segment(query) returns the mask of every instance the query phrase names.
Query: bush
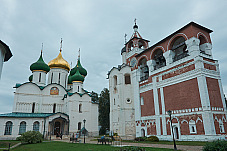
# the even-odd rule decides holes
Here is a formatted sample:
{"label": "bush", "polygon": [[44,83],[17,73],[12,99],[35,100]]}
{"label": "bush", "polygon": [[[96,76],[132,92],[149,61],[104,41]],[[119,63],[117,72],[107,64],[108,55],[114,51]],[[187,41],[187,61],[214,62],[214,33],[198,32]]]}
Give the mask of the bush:
{"label": "bush", "polygon": [[226,151],[227,149],[227,141],[221,140],[217,140],[212,142],[207,142],[205,146],[203,147],[203,151]]}
{"label": "bush", "polygon": [[147,138],[147,141],[158,142],[159,142],[159,138],[155,136],[151,136]]}
{"label": "bush", "polygon": [[144,141],[148,138],[146,137],[137,137],[136,136],[135,141]]}
{"label": "bush", "polygon": [[31,144],[37,143],[41,143],[42,141],[42,134],[40,132],[36,131],[28,131],[24,133],[19,137],[17,137],[17,141],[18,140],[22,142],[25,142]]}

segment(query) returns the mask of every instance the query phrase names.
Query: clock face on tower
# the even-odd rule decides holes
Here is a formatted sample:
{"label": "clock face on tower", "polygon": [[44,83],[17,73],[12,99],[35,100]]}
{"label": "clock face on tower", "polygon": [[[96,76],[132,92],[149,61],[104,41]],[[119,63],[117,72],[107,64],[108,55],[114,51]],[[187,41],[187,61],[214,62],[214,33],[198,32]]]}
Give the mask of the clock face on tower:
{"label": "clock face on tower", "polygon": [[130,64],[131,67],[135,67],[137,61],[135,57],[131,59]]}

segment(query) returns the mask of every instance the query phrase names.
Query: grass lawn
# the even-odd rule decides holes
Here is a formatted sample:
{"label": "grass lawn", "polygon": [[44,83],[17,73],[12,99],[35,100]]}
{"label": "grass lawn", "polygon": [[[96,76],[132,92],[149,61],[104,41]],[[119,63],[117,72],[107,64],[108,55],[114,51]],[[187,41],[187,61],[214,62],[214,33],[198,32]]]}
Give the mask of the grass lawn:
{"label": "grass lawn", "polygon": [[[88,144],[71,143],[61,142],[57,142],[51,141],[53,142],[46,142],[35,144],[30,144],[20,145],[20,146],[10,150],[14,151],[119,151],[120,149],[120,147],[113,147],[109,145]],[[170,151],[173,149],[169,149],[151,148],[146,148],[146,151]]]}
{"label": "grass lawn", "polygon": [[[176,141],[176,145],[180,145],[193,146],[203,146],[208,142],[196,141]],[[161,141],[157,142],[143,141],[138,141],[140,142],[136,141],[133,141],[123,140],[123,142],[139,143],[143,143],[154,144],[162,144],[173,145],[173,141]]]}
{"label": "grass lawn", "polygon": [[20,142],[21,141],[9,140],[1,140],[0,143],[0,148],[8,148],[10,142],[11,145],[9,146],[12,146]]}

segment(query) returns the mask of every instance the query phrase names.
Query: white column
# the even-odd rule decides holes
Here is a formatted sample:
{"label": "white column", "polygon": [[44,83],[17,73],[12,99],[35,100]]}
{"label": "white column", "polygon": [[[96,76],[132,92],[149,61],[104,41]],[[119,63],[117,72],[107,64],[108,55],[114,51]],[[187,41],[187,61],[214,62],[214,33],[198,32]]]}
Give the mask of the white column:
{"label": "white column", "polygon": [[166,118],[165,114],[166,110],[165,112],[165,107],[164,96],[163,87],[161,87],[160,90],[161,97],[162,111],[162,123],[163,135],[167,135],[166,124]]}
{"label": "white column", "polygon": [[166,64],[167,66],[173,62],[174,52],[171,50],[169,50],[165,52],[164,51],[163,55],[166,61]]}
{"label": "white column", "polygon": [[187,44],[187,49],[189,53],[190,56],[195,57],[199,55],[200,54],[200,50],[199,46],[200,40],[194,37],[191,38],[185,41],[186,46]]}

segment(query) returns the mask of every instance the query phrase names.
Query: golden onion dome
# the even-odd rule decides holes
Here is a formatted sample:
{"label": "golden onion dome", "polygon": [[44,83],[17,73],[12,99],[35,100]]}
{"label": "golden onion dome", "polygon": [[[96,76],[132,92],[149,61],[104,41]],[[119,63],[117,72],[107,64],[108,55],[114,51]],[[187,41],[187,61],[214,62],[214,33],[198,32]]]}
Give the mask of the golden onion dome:
{"label": "golden onion dome", "polygon": [[58,56],[56,56],[58,57],[54,59],[49,62],[48,65],[50,68],[62,68],[67,70],[68,72],[70,70],[70,66],[68,62],[64,59],[63,58],[61,53],[61,49],[60,52]]}

